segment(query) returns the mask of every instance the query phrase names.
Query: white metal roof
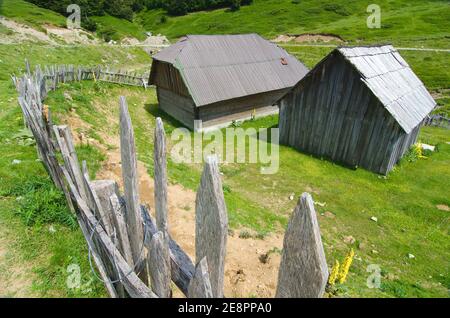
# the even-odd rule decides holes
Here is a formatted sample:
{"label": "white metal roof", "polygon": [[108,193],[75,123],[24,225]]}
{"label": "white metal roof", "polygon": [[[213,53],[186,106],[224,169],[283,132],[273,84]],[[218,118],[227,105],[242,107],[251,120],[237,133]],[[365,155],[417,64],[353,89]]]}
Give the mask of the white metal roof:
{"label": "white metal roof", "polygon": [[406,62],[394,47],[390,45],[385,46],[371,47],[338,48],[338,51],[351,63],[352,63],[361,75],[363,81],[396,120],[406,133],[410,133],[435,107],[436,103],[421,81],[414,73]]}

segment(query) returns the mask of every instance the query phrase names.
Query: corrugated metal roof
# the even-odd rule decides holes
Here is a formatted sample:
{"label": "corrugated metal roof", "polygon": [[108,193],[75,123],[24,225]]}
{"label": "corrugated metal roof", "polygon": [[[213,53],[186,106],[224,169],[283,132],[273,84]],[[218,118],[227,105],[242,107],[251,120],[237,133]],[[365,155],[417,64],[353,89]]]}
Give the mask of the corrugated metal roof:
{"label": "corrugated metal roof", "polygon": [[338,51],[348,60],[353,64],[361,75],[364,82],[384,105],[389,112],[396,120],[406,133],[410,133],[435,107],[436,103],[421,81],[414,73],[406,62],[394,47],[390,45],[384,46],[370,47],[339,48]]}
{"label": "corrugated metal roof", "polygon": [[221,101],[271,91],[291,88],[309,71],[303,64],[294,57],[288,54],[285,50],[255,34],[247,34],[243,35],[188,35],[175,44],[155,55],[154,59],[172,64],[179,70],[197,106],[202,106]]}

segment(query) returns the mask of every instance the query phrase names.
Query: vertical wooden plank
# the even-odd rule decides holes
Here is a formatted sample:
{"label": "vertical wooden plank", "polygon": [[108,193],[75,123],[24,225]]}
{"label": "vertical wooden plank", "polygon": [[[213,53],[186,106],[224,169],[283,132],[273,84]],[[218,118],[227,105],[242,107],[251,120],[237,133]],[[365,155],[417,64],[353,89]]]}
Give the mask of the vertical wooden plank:
{"label": "vertical wooden plank", "polygon": [[213,298],[212,289],[209,276],[208,267],[206,257],[197,264],[194,275],[189,285],[188,290],[188,298]]}
{"label": "vertical wooden plank", "polygon": [[54,131],[61,151],[65,162],[67,167],[71,167],[74,169],[68,172],[72,175],[74,184],[77,188],[80,195],[86,201],[86,192],[82,175],[80,168],[78,159],[73,142],[73,138],[70,129],[65,125],[63,126],[54,126]]}
{"label": "vertical wooden plank", "polygon": [[198,264],[205,256],[208,264],[213,297],[219,298],[223,298],[224,271],[228,226],[228,219],[219,170],[217,156],[209,156],[206,161],[200,185],[197,193],[196,202],[196,259]]}
{"label": "vertical wooden plank", "polygon": [[29,76],[31,76],[31,69],[28,59],[25,59],[26,74]]}
{"label": "vertical wooden plank", "polygon": [[[181,291],[186,295],[188,295],[188,287],[191,280],[195,271],[195,267],[190,258],[173,239],[169,236],[169,242],[171,267],[171,274],[172,280]],[[141,205],[142,213],[146,226],[145,225],[146,236],[146,245],[150,244],[151,237],[158,232],[155,223],[149,213],[146,207]]]}
{"label": "vertical wooden plank", "polygon": [[304,193],[301,197],[297,205],[289,222],[284,241],[281,264],[279,270],[278,283],[276,295],[277,298],[315,298],[322,297],[324,292],[328,276],[328,270],[322,243],[313,200],[309,194]]}
{"label": "vertical wooden plank", "polygon": [[171,288],[170,256],[169,251],[169,247],[167,237],[163,232],[160,231],[152,237],[149,247],[149,270],[151,281],[151,286],[156,295],[162,298],[170,298],[172,293]]}
{"label": "vertical wooden plank", "polygon": [[134,263],[132,254],[131,249],[125,216],[126,214],[125,202],[122,203],[117,195],[113,194],[110,198],[110,208],[112,212],[113,219],[113,223],[120,243],[120,250],[125,260],[130,267],[132,267]]}
{"label": "vertical wooden plank", "polygon": [[163,123],[161,118],[157,118],[156,121],[154,144],[154,184],[155,188],[154,193],[155,197],[156,217],[156,222],[158,230],[163,232],[165,235],[168,231],[167,216],[167,163],[166,156],[165,133]]}
{"label": "vertical wooden plank", "polygon": [[[143,221],[141,216],[139,200],[137,168],[136,149],[135,144],[134,133],[125,97],[121,96],[120,99],[120,133],[121,149],[122,171],[124,186],[126,209],[126,221],[128,225],[129,232],[128,230],[133,259],[135,265],[140,262],[141,254],[143,250]],[[145,283],[148,280],[144,272],[141,277]],[[141,269],[137,268],[138,272]]]}

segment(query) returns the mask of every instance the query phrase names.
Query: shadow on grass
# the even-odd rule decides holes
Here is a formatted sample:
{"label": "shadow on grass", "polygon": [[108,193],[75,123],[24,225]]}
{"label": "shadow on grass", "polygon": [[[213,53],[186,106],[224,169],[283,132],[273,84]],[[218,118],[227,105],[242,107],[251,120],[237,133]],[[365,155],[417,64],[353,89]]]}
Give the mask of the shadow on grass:
{"label": "shadow on grass", "polygon": [[158,104],[156,103],[149,103],[151,104],[146,104],[144,105],[144,109],[155,118],[155,119],[159,117],[163,120],[165,124],[165,128],[166,132],[170,132],[177,128],[187,128],[186,126],[169,115],[160,109]]}

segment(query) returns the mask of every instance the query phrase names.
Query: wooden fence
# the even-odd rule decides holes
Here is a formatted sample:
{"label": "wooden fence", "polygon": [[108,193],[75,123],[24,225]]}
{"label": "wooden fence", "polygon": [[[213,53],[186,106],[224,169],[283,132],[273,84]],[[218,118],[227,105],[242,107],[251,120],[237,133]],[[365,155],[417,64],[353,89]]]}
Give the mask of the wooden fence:
{"label": "wooden fence", "polygon": [[426,126],[432,126],[445,128],[450,129],[450,119],[440,115],[430,115],[425,119],[424,124]]}
{"label": "wooden fence", "polygon": [[[35,69],[35,74],[38,74],[39,78],[44,78],[45,82],[49,89],[54,90],[56,89],[59,83],[65,83],[77,81],[88,80],[100,81],[118,84],[143,87],[146,89],[148,86],[149,73],[139,74],[136,72],[121,70],[113,70],[108,67],[97,66],[93,67],[66,65],[53,65],[51,66],[46,66],[42,69],[39,65]],[[29,64],[26,60],[26,73],[29,74],[31,73]],[[16,87],[18,79],[14,74],[11,77]]]}
{"label": "wooden fence", "polygon": [[[55,89],[54,81],[38,68],[32,74],[27,66],[28,72],[14,81],[19,93],[18,100],[26,121],[36,140],[38,155],[56,186],[65,194],[69,207],[76,216],[89,248],[89,259],[94,261],[99,274],[111,297],[133,297],[164,298],[172,296],[171,281],[181,290],[186,297],[197,298],[223,297],[224,275],[228,229],[227,213],[217,159],[213,155],[206,160],[196,199],[195,263],[171,237],[169,231],[167,197],[167,167],[165,134],[162,120],[158,118],[156,122],[154,146],[155,188],[155,219],[151,216],[150,211],[140,203],[138,188],[137,161],[134,133],[125,97],[120,97],[120,134],[122,169],[124,193],[120,192],[117,183],[111,180],[90,180],[86,162],[79,163],[70,127],[53,125],[50,111],[43,106],[42,102],[49,89]],[[323,295],[328,275],[328,271],[313,201],[310,195],[305,193],[301,197],[292,215],[285,236],[276,297],[319,297]],[[65,80],[80,80],[72,74],[79,74],[70,69],[67,74],[58,74]]]}

